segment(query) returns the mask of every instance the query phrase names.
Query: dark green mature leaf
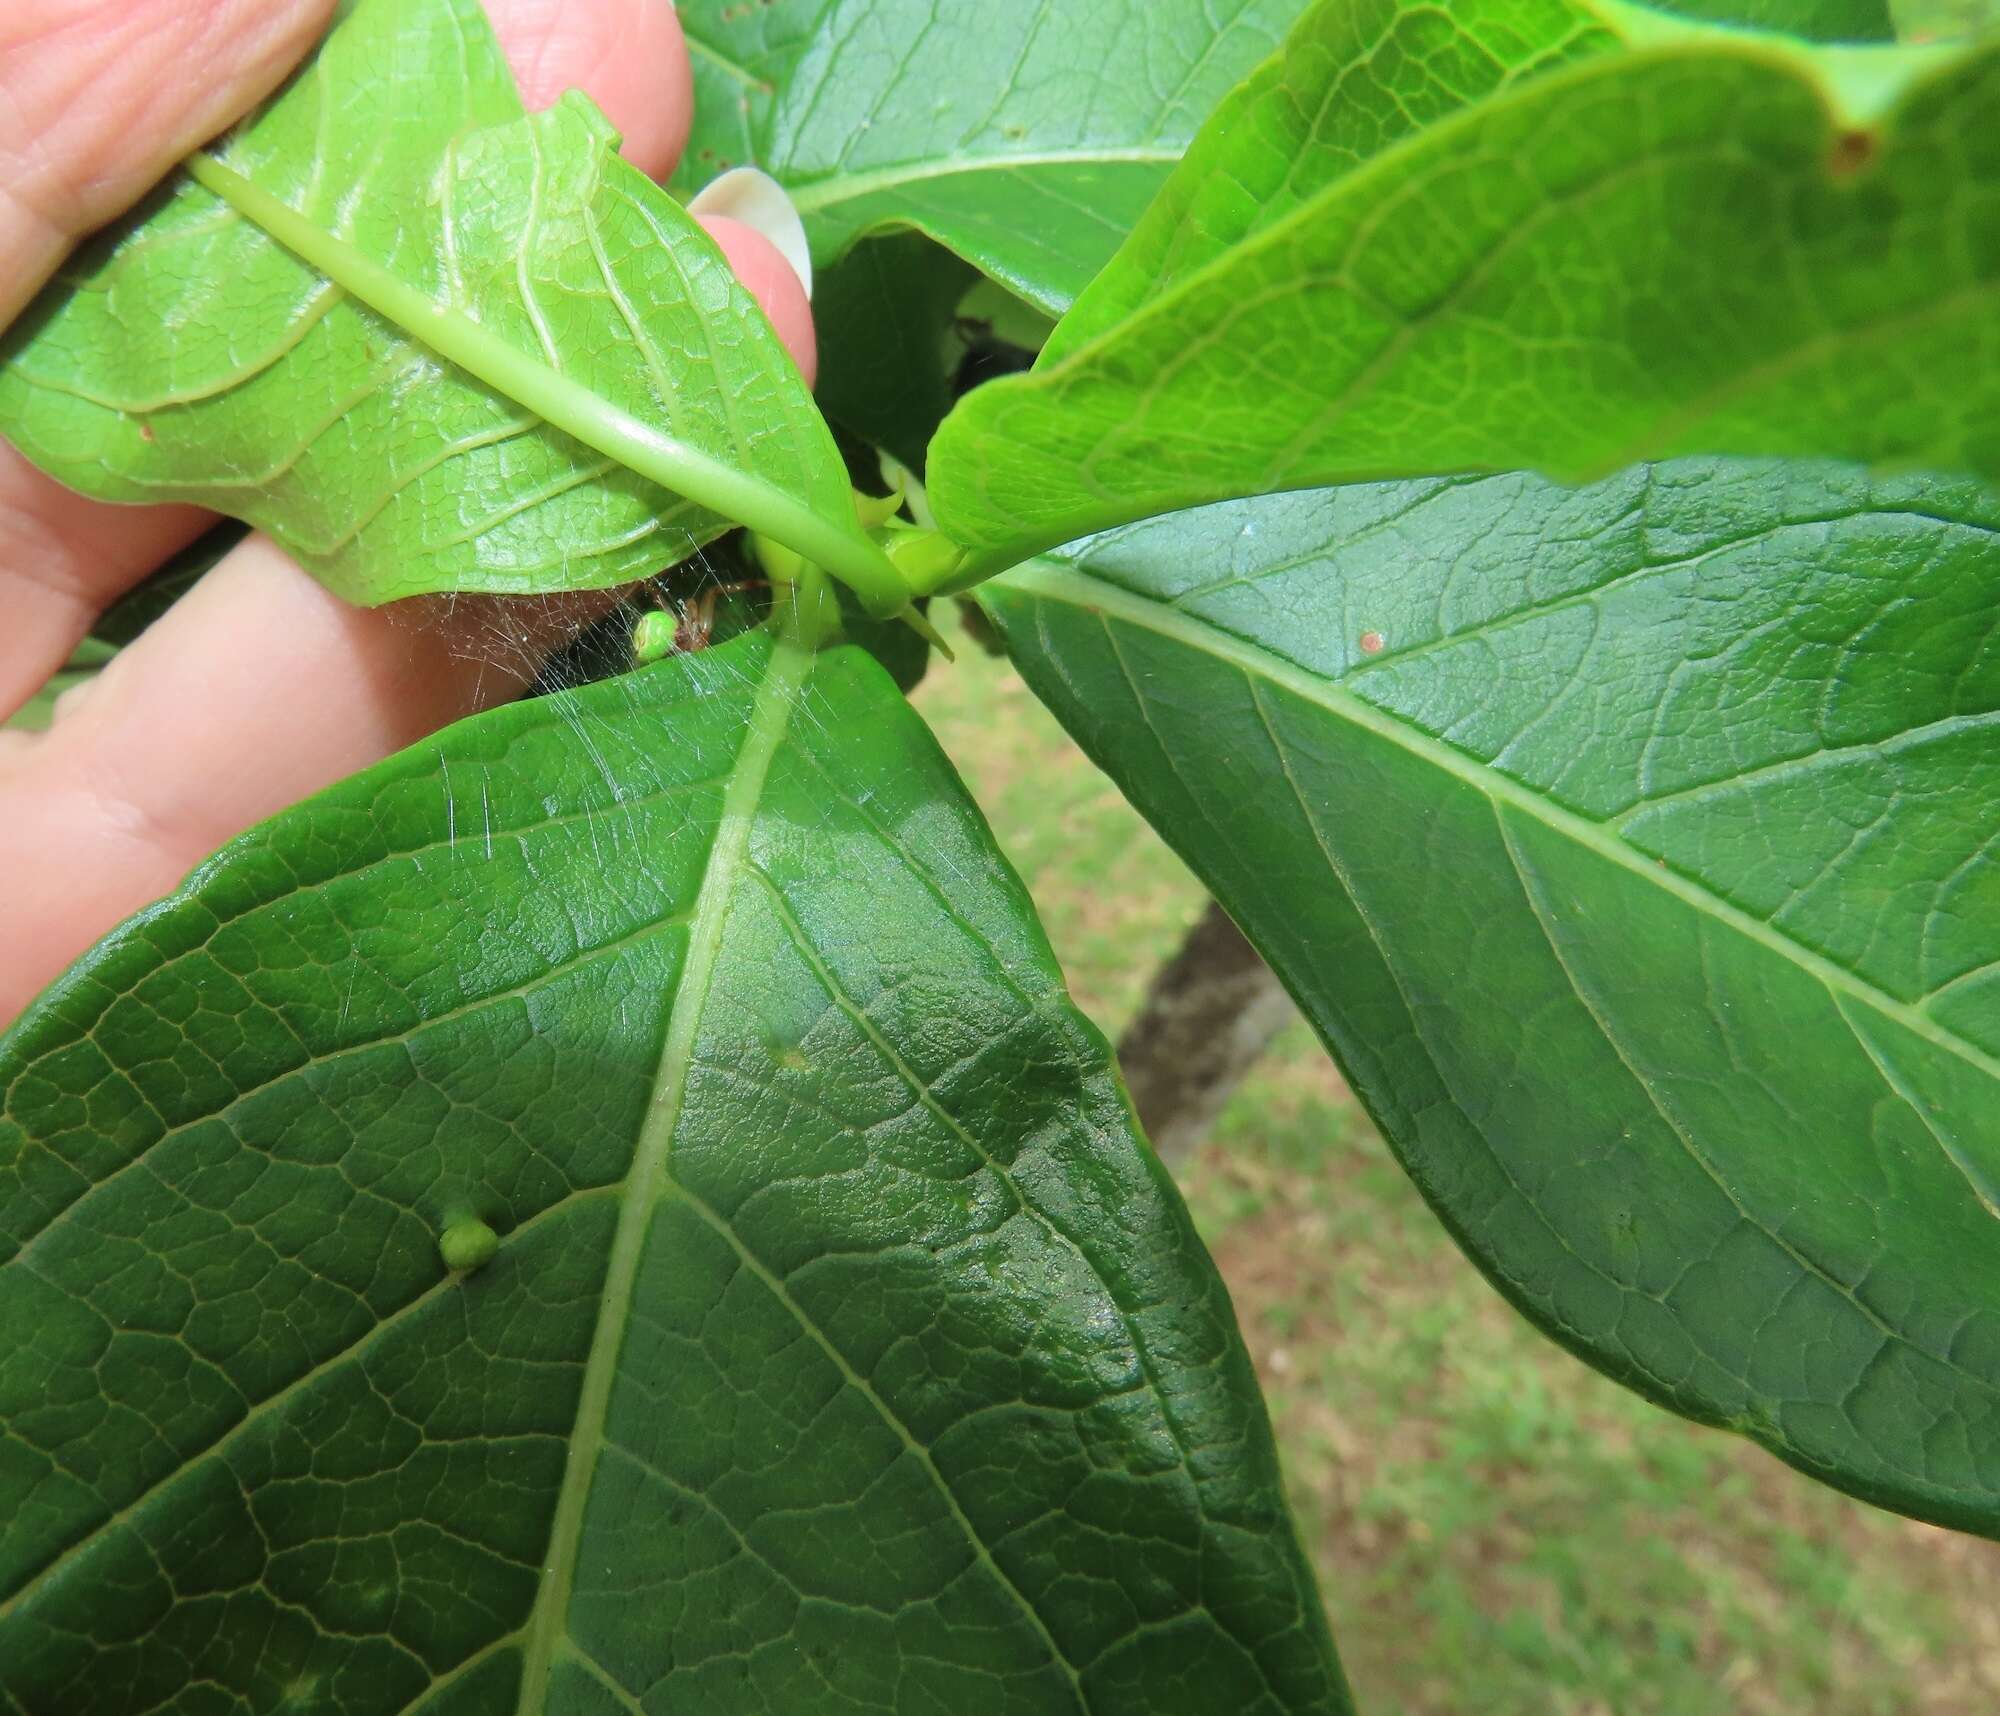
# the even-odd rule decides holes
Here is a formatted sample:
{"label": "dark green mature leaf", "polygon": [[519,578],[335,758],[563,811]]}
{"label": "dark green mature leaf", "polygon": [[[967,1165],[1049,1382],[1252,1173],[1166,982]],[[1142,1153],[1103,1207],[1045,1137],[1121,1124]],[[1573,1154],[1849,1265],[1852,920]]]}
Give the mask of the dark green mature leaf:
{"label": "dark green mature leaf", "polygon": [[35,462],[78,490],[118,501],[194,500],[243,517],[271,533],[341,595],[367,603],[432,590],[534,591],[617,584],[672,564],[731,517],[783,539],[892,606],[893,575],[858,526],[838,453],[785,350],[711,242],[673,199],[615,156],[615,135],[580,95],[526,118],[477,0],[356,0],[304,73],[230,138],[219,159],[169,184],[151,209],[83,254],[0,344],[0,429]]}
{"label": "dark green mature leaf", "polygon": [[633,676],[469,721],[247,836],[73,969],[0,1047],[0,1657],[9,1712],[663,1712],[1339,1712],[1347,1706],[1315,1593],[1285,1516],[1268,1430],[1225,1294],[1168,1180],[1139,1138],[1104,1041],[1072,1008],[1028,903],[936,746],[876,665],[852,648],[813,658],[762,633]]}
{"label": "dark green mature leaf", "polygon": [[1221,95],[1274,47],[1303,0],[1010,0],[1005,4],[940,5],[934,0],[684,0],[678,11],[694,56],[698,115],[681,179],[691,189],[733,164],[758,165],[786,184],[805,218],[816,256],[829,263],[862,234],[889,226],[920,229],[1032,302],[1059,313],[1112,255]]}
{"label": "dark green mature leaf", "polygon": [[1306,1009],[1429,1199],[1483,1270],[1544,1329],[1613,1375],[1677,1410],[1745,1432],[1806,1471],[1883,1505],[2000,1536],[2000,751],[2000,654],[1993,646],[2000,494],[1942,480],[1872,481],[1850,468],[1687,463],[1636,470],[1580,492],[1517,476],[1390,484],[1230,505],[1117,533],[1004,578],[981,593],[1031,683],[1240,921]]}
{"label": "dark green mature leaf", "polygon": [[994,564],[1106,525],[1212,498],[1391,475],[1528,467],[1572,479],[1610,471],[1649,451],[1829,454],[2000,473],[2000,126],[2000,50],[1816,49],[1778,37],[1700,28],[1602,0],[1473,0],[1445,11],[1329,0],[1303,19],[1279,62],[1215,119],[1148,222],[1057,331],[1034,375],[993,384],[962,402],[931,450],[931,499],[943,526]]}
{"label": "dark green mature leaf", "polygon": [[920,477],[929,439],[954,402],[955,361],[965,348],[950,337],[958,306],[978,276],[967,264],[921,235],[905,232],[864,242],[817,279],[814,308],[822,355],[817,397],[826,415],[853,434],[891,454]]}

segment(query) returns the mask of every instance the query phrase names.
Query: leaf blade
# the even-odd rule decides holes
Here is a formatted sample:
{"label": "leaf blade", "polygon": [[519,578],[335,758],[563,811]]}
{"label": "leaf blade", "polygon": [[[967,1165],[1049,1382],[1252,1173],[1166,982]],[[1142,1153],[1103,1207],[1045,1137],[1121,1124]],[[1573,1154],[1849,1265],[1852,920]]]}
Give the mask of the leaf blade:
{"label": "leaf blade", "polygon": [[[0,1301],[40,1338],[0,1363],[0,1482],[1,1648],[24,1711],[145,1708],[200,1680],[260,1705],[314,1695],[347,1710],[484,1709],[517,1701],[524,1669],[547,1664],[550,1711],[698,1700],[720,1709],[964,1696],[1009,1711],[1108,1710],[1210,1709],[1217,1685],[1267,1711],[1347,1708],[1226,1298],[1167,1179],[1139,1142],[1104,1043],[1070,1007],[1023,895],[930,738],[873,662],[852,649],[805,660],[759,634],[577,693],[484,715],[256,832],[87,959],[0,1046]],[[501,1236],[483,1268],[452,1275],[436,1249],[463,1211]],[[569,1458],[585,1388],[602,1407],[597,1460]],[[622,1339],[601,1340],[619,1279],[631,1288]],[[77,1390],[68,1359],[89,1352],[104,1388]],[[630,1177],[642,1133],[658,1197]],[[774,747],[758,784],[744,735]]]}
{"label": "leaf blade", "polygon": [[[1080,303],[1077,343],[1059,331],[1039,370],[969,397],[939,433],[932,499],[943,525],[994,564],[1127,519],[1232,495],[1429,472],[1531,468],[1579,481],[1655,454],[1706,452],[1850,457],[1987,471],[1993,405],[1978,386],[1946,391],[1921,378],[1982,345],[1991,276],[1973,238],[2000,175],[1974,135],[2000,64],[1991,50],[1825,49],[1607,8],[1541,8],[1529,48],[1551,53],[1578,31],[1596,31],[1580,61],[1525,59],[1525,82],[1499,85],[1359,158],[1368,115],[1413,93],[1393,79],[1371,88],[1367,54],[1343,6],[1309,12],[1247,106],[1195,153],[1168,205],[1205,215],[1208,180],[1279,186],[1270,225],[1236,217],[1244,239],[1216,253],[1197,240],[1185,271],[1150,226]],[[1452,29],[1477,43],[1481,21],[1504,33],[1514,14],[1498,7],[1455,16]],[[1404,16],[1386,7],[1367,15],[1384,46],[1398,43]],[[1339,105],[1349,73],[1374,97],[1353,114]],[[1325,122],[1307,130],[1264,111],[1300,106]],[[1288,174],[1318,187],[1295,204],[1281,193]],[[1616,23],[1630,45],[1604,49],[1606,23]]]}
{"label": "leaf blade", "polygon": [[[1744,1432],[1812,1474],[1885,1505],[1993,1536],[2000,1527],[1991,1173],[2000,1145],[1983,1119],[2000,1046],[1978,976],[1994,933],[1978,809],[1935,796],[1952,771],[1975,770],[1991,676],[1975,664],[1944,684],[1971,641],[1914,598],[1970,602],[1995,519],[1976,487],[1689,461],[1570,494],[1518,477],[1391,485],[1231,506],[1126,532],[1001,579],[987,599],[1029,681],[1239,918],[1300,1000],[1458,1242],[1519,1308],[1574,1352],[1673,1409]],[[1840,687],[1846,623],[1914,629],[1916,611],[1931,615],[1922,646],[1890,651]],[[1847,854],[1861,797],[1880,811]],[[1950,909],[1920,935],[1929,901]]]}
{"label": "leaf blade", "polygon": [[680,181],[689,189],[731,165],[756,164],[783,181],[805,215],[816,258],[828,266],[870,231],[919,230],[1041,309],[1060,314],[1115,250],[1217,99],[1273,45],[1298,9],[1298,0],[1249,0],[1225,11],[1177,0],[1148,6],[976,8],[942,13],[918,0],[787,0],[747,12],[722,0],[691,0],[680,13],[695,59],[698,116]]}
{"label": "leaf blade", "polygon": [[242,515],[273,534],[342,595],[369,603],[437,589],[518,593],[619,584],[657,571],[724,527],[724,511],[762,513],[771,532],[860,586],[875,609],[899,606],[897,581],[855,519],[837,450],[774,333],[694,221],[615,154],[616,136],[580,95],[536,117],[522,116],[482,11],[465,0],[366,1],[347,10],[307,70],[132,227],[110,235],[49,290],[0,347],[0,425],[35,462],[84,492],[121,501],[192,500]]}
{"label": "leaf blade", "polygon": [[1890,7],[1881,0],[1676,0],[1664,8],[1704,22],[1773,30],[1825,42],[1893,41],[1897,34]]}

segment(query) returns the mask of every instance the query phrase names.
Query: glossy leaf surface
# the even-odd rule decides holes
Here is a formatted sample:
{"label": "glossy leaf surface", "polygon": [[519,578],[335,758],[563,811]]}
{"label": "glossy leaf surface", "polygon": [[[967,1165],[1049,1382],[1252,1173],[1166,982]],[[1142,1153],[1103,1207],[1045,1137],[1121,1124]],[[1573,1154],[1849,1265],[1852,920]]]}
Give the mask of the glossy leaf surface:
{"label": "glossy leaf surface", "polygon": [[[527,118],[477,0],[357,0],[305,70],[219,149],[231,198],[181,175],[136,219],[84,251],[0,345],[0,432],[65,483],[107,500],[198,500],[265,528],[343,596],[370,603],[430,590],[534,591],[617,584],[675,562],[729,519],[752,523],[856,578],[879,560],[855,522],[842,464],[805,386],[753,300],[676,201],[615,155],[616,137],[581,95]],[[237,180],[278,202],[284,243],[241,211]],[[332,246],[312,264],[299,246]]]}
{"label": "glossy leaf surface", "polygon": [[1131,1116],[1104,1041],[1072,1008],[1027,901],[929,735],[873,662],[853,648],[812,658],[761,633],[630,677],[485,715],[346,783],[240,841],[86,958],[0,1046],[0,1654],[8,1709],[20,1716],[249,1710],[483,1716],[496,1712],[1336,1712],[1347,1708],[1319,1606],[1284,1510],[1268,1430],[1224,1290]]}
{"label": "glossy leaf surface", "polygon": [[1633,471],[1577,492],[1518,475],[1388,484],[1227,505],[1118,532],[1006,576],[982,593],[1030,682],[1251,934],[1311,1017],[1429,1199],[1480,1266],[1539,1325],[1601,1368],[1680,1411],[1745,1432],[1806,1471],[1888,1507],[2000,1536],[2000,913],[1996,495],[1968,483],[1870,480],[1850,468],[1689,462]]}
{"label": "glossy leaf surface", "polygon": [[2000,315],[2000,49],[1813,48],[1778,37],[1702,28],[1603,0],[1477,0],[1445,10],[1329,0],[1304,17],[1282,55],[1208,127],[1148,222],[1081,300],[1032,375],[997,383],[962,402],[932,448],[931,498],[943,525],[995,564],[1104,526],[1201,501],[1327,483],[1470,469],[1535,469],[1578,480],[1656,452],[1820,454],[2000,473]]}
{"label": "glossy leaf surface", "polygon": [[685,0],[678,10],[694,56],[698,119],[681,177],[692,189],[733,164],[756,164],[785,183],[805,217],[816,256],[830,263],[861,234],[887,226],[920,229],[1035,304],[1060,312],[1116,250],[1218,99],[1275,47],[1303,0],[1018,0],[1000,4],[938,4],[936,0]]}

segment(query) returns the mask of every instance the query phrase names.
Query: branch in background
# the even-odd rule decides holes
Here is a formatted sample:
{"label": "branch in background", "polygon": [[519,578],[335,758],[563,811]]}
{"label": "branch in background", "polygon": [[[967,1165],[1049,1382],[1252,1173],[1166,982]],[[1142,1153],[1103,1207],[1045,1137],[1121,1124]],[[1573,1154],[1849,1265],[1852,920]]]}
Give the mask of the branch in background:
{"label": "branch in background", "polygon": [[1143,1126],[1162,1158],[1171,1164],[1182,1163],[1203,1140],[1235,1088],[1293,1014],[1291,1003],[1263,960],[1221,908],[1211,901],[1176,953],[1155,975],[1139,1012],[1119,1043],[1119,1059]]}

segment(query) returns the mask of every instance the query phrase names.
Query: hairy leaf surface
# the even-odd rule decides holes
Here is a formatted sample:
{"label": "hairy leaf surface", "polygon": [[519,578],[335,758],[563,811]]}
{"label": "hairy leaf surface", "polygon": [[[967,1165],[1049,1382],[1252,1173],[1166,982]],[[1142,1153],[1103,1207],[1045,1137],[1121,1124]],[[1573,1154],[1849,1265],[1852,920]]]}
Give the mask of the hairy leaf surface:
{"label": "hairy leaf surface", "polygon": [[1423,1190],[1476,1262],[1543,1328],[1608,1372],[1684,1413],[1745,1432],[1806,1471],[1886,1506],[2000,1536],[2000,871],[1993,854],[2000,789],[2000,657],[1995,628],[2000,497],[1967,482],[1871,480],[1851,468],[1689,462],[1637,469],[1578,492],[1517,475],[1377,485],[1228,505],[1111,534],[998,580],[985,599],[1031,684],[1249,931],[1311,1017]]}
{"label": "hairy leaf surface", "polygon": [[931,499],[944,526],[993,562],[1200,500],[1336,482],[1470,469],[1538,469],[1570,480],[1604,473],[1652,451],[1830,455],[2000,473],[1999,315],[2000,291],[2000,49],[1813,48],[1784,38],[1705,28],[1601,0],[1485,0],[1441,10],[1336,0],[1307,14],[1278,58],[1220,112],[1129,246],[1082,298],[1030,376],[999,382],[962,401],[931,452]]}
{"label": "hairy leaf surface", "polygon": [[[356,0],[306,69],[218,150],[230,178],[173,179],[145,211],[83,252],[0,344],[0,432],[64,483],[107,500],[203,502],[265,528],[341,595],[368,603],[436,589],[523,592],[617,584],[672,564],[729,520],[755,524],[854,580],[887,572],[855,521],[841,461],[802,381],[753,300],[677,202],[616,156],[616,135],[581,95],[526,117],[477,0]],[[249,219],[237,179],[279,204]]]}
{"label": "hairy leaf surface", "polygon": [[681,177],[692,188],[733,164],[756,164],[785,183],[806,219],[816,256],[829,263],[864,232],[885,227],[916,227],[1032,302],[1059,313],[1115,251],[1219,98],[1274,47],[1303,0],[1008,0],[1007,4],[938,4],[936,0],[685,0],[678,10],[694,56],[698,119]]}
{"label": "hairy leaf surface", "polygon": [[850,647],[815,659],[762,633],[625,678],[472,720],[249,834],[85,958],[0,1047],[0,1654],[9,1711],[35,1716],[153,1711],[534,1712],[1341,1712],[1347,1706],[1317,1598],[1285,1514],[1268,1429],[1223,1287],[1132,1118],[1104,1041],[1071,1007],[1030,906],[931,738],[873,661]]}

